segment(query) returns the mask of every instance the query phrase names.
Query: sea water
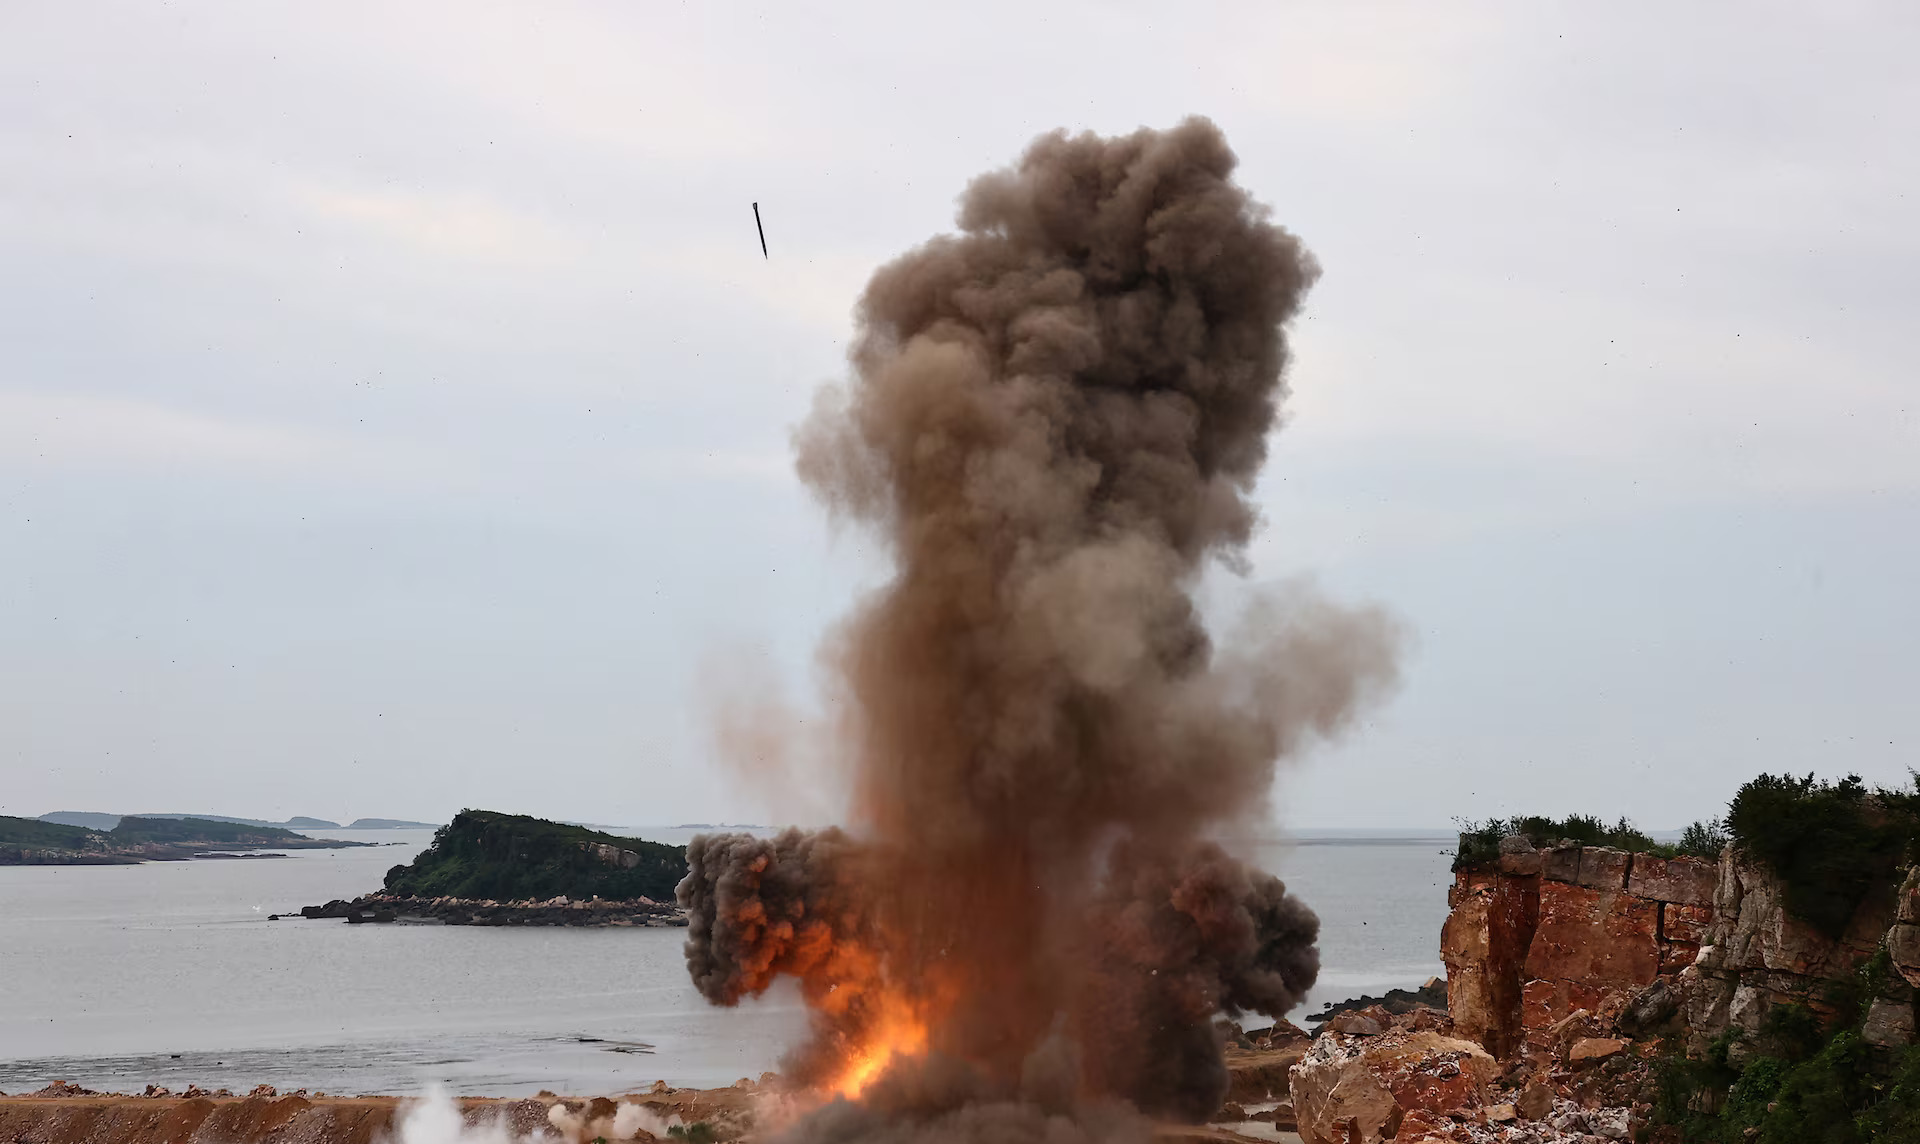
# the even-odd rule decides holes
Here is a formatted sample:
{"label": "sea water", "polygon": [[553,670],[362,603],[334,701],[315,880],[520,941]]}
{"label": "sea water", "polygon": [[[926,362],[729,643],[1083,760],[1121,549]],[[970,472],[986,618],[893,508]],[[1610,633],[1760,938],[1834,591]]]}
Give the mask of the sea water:
{"label": "sea water", "polygon": [[[674,1085],[717,1086],[769,1070],[805,1027],[804,1013],[791,987],[731,1010],[708,1006],[686,978],[680,929],[488,928],[401,924],[360,925],[269,916],[376,890],[389,866],[406,862],[431,840],[431,831],[340,831],[327,835],[388,845],[334,851],[297,851],[278,859],[206,860],[126,866],[0,867],[0,1091],[19,1093],[61,1078],[102,1090],[135,1091],[149,1084],[246,1090],[260,1083],[341,1094],[414,1092],[436,1082],[457,1093],[514,1096],[545,1089],[575,1093],[631,1092],[661,1078]],[[1323,972],[1299,1019],[1322,1003],[1419,983],[1438,972],[1450,839],[1437,835],[1328,835],[1242,844],[1321,914]],[[697,831],[642,827],[621,832],[679,844]]]}

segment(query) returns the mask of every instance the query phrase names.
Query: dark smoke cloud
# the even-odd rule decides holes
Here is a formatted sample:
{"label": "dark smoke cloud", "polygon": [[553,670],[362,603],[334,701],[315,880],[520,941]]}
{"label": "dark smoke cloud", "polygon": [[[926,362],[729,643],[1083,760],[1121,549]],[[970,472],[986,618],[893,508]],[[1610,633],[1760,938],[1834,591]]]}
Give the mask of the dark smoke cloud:
{"label": "dark smoke cloud", "polygon": [[[1220,823],[1263,812],[1277,761],[1311,737],[1333,735],[1394,679],[1394,627],[1378,612],[1342,610],[1296,586],[1254,608],[1217,647],[1191,597],[1208,559],[1239,567],[1259,516],[1248,498],[1286,393],[1287,324],[1319,271],[1299,242],[1229,180],[1236,160],[1211,122],[1118,138],[1053,134],[1035,141],[1016,168],[979,178],[961,199],[959,235],[937,238],[876,272],[861,302],[850,386],[826,392],[796,439],[798,471],[834,513],[875,529],[889,543],[898,572],[838,631],[826,654],[841,693],[856,833],[697,839],[682,897],[694,915],[688,965],[708,998],[729,1005],[785,972],[800,978],[821,1019],[802,1071],[823,1068],[866,1031],[871,997],[904,994],[932,1015],[922,1112],[893,1114],[962,1139],[1026,1133],[959,1127],[989,1106],[1034,1114],[1033,1063],[1061,1042],[1071,1049],[1074,1100],[1118,1097],[1154,1114],[1201,1119],[1226,1091],[1215,1015],[1286,1012],[1314,982],[1318,922],[1283,886],[1204,842]],[[917,1071],[898,1067],[855,1108],[837,1108],[850,1140]],[[968,1081],[933,1085],[941,1068]]]}
{"label": "dark smoke cloud", "polygon": [[1230,1087],[1213,1018],[1255,1012],[1279,1017],[1300,1002],[1318,975],[1318,918],[1273,876],[1248,867],[1212,844],[1201,844],[1182,857],[1149,852],[1130,845],[1116,854],[1087,915],[1086,974],[1079,1014],[1079,1043],[1086,1046],[1087,1074],[1099,1091],[1125,1094],[1141,1107],[1179,1119],[1201,1121],[1220,1107]]}

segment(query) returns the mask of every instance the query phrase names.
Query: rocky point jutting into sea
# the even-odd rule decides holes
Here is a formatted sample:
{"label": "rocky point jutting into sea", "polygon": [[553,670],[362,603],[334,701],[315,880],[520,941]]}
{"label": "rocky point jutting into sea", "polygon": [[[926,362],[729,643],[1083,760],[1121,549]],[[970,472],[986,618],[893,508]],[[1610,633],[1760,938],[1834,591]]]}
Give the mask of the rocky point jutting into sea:
{"label": "rocky point jutting into sea", "polygon": [[685,926],[686,912],[673,903],[675,887],[687,873],[686,848],[607,834],[593,829],[519,815],[472,809],[460,812],[411,863],[389,869],[381,892],[299,908],[297,916],[307,919],[341,919],[351,923],[425,922],[485,926]]}

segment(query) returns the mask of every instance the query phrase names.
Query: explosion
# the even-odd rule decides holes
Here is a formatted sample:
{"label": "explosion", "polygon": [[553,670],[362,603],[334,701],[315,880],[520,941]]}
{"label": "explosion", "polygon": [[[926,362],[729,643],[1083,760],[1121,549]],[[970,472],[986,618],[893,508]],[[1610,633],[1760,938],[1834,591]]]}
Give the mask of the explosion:
{"label": "explosion", "polygon": [[978,178],[961,198],[958,235],[938,237],[875,273],[860,303],[850,386],[825,391],[796,437],[798,472],[832,512],[876,530],[890,546],[897,575],[856,610],[827,646],[853,794],[851,829],[696,838],[678,897],[691,913],[688,970],[707,999],[728,1006],[793,976],[813,1014],[813,1035],[783,1062],[790,1078],[834,1098],[791,1130],[797,1139],[1037,1136],[1040,1124],[1070,1124],[1087,1140],[1138,1136],[1138,1114],[1203,1121],[1227,1093],[1218,1019],[1253,1012],[1278,1017],[1300,1001],[1318,975],[1317,918],[1275,878],[1237,860],[1213,840],[1222,826],[1264,814],[1277,762],[1313,738],[1334,735],[1395,678],[1395,628],[1380,612],[1342,610],[1298,586],[1269,596],[1216,639],[1192,597],[1209,558],[1238,569],[1258,518],[1249,496],[1286,393],[1287,325],[1319,271],[1310,254],[1230,179],[1236,160],[1213,124],[1197,119],[1116,139],[1056,133],[1035,141],[1015,168]]}

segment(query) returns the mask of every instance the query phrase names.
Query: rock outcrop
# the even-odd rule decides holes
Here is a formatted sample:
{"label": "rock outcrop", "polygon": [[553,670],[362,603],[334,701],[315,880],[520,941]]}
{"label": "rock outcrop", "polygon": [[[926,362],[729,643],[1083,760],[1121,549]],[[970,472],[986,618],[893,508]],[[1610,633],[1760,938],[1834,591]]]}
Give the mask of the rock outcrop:
{"label": "rock outcrop", "polygon": [[1892,970],[1876,978],[1864,1036],[1871,1043],[1897,1048],[1914,1042],[1916,986],[1920,986],[1920,867],[1898,889],[1866,896],[1841,935],[1831,936],[1787,912],[1783,884],[1774,874],[1728,848],[1718,863],[1569,845],[1536,849],[1516,836],[1503,841],[1498,859],[1458,870],[1442,939],[1442,957],[1449,970],[1449,1008],[1456,1030],[1505,1060],[1578,1013],[1634,1038],[1681,1030],[1694,1056],[1731,1031],[1735,1061],[1761,1036],[1767,1013],[1781,1004],[1803,1005],[1820,1017],[1834,1017],[1833,983],[1849,980],[1884,947]]}
{"label": "rock outcrop", "polygon": [[[1733,1030],[1749,1042],[1761,1034],[1766,1015],[1775,1005],[1801,1004],[1823,1017],[1835,1016],[1829,996],[1834,982],[1850,978],[1885,944],[1897,972],[1879,984],[1878,1019],[1870,1022],[1872,1036],[1888,1046],[1910,1043],[1913,1023],[1911,973],[1920,980],[1920,965],[1903,968],[1901,951],[1913,926],[1899,919],[1907,911],[1908,892],[1867,894],[1838,938],[1826,935],[1786,910],[1782,883],[1769,871],[1728,850],[1720,864],[1710,917],[1695,962],[1678,973],[1674,987],[1690,1053],[1703,1053],[1713,1040]],[[1746,1046],[1738,1039],[1731,1052],[1737,1062]],[[1906,885],[1920,887],[1911,871]]]}
{"label": "rock outcrop", "polygon": [[1503,1058],[1520,1044],[1526,955],[1539,918],[1540,897],[1537,859],[1531,872],[1511,870],[1503,858],[1501,868],[1460,870],[1449,896],[1450,911],[1441,935],[1441,955],[1447,969],[1447,1001],[1455,1026],[1462,1033]]}
{"label": "rock outcrop", "polygon": [[1321,1011],[1304,1018],[1310,1024],[1319,1026],[1346,1012],[1362,1010],[1377,1006],[1396,1016],[1424,1008],[1444,1011],[1447,1007],[1448,985],[1443,979],[1435,977],[1428,980],[1417,990],[1391,989],[1379,996],[1365,995],[1342,1002],[1328,1004]]}
{"label": "rock outcrop", "polygon": [[1491,1056],[1476,1043],[1435,1031],[1391,1030],[1372,1036],[1352,1036],[1335,1032],[1322,1033],[1292,1072],[1291,1087],[1293,1108],[1300,1136],[1311,1144],[1366,1144],[1393,1139],[1410,1113],[1421,1111],[1444,1117],[1456,1109],[1472,1114],[1487,1106],[1488,1087],[1499,1069]]}
{"label": "rock outcrop", "polygon": [[1559,846],[1536,850],[1522,838],[1504,839],[1498,861],[1460,870],[1450,894],[1450,914],[1442,934],[1442,958],[1448,968],[1449,1008],[1458,1029],[1502,1058],[1513,1054],[1529,1036],[1582,1009],[1596,1013],[1611,1002],[1617,1006],[1664,975],[1671,976],[1694,961],[1713,916],[1716,871],[1713,864],[1685,858],[1667,860],[1603,847]]}

